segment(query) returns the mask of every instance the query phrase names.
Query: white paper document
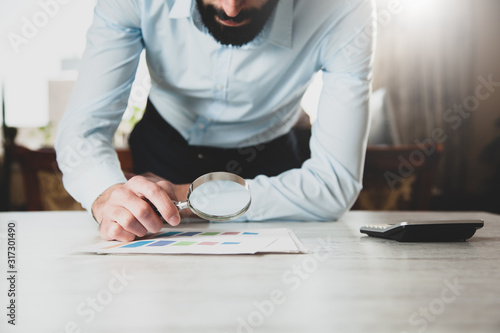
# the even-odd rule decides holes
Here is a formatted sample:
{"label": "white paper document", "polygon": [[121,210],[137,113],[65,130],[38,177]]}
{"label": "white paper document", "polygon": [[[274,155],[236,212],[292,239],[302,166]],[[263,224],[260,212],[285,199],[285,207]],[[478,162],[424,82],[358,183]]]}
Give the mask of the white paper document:
{"label": "white paper document", "polygon": [[244,254],[267,253],[304,253],[308,252],[290,228],[284,228],[249,230],[215,230],[211,229],[197,230],[193,228],[165,228],[159,233],[147,236],[131,242],[120,242],[116,241],[102,242],[80,249],[79,252],[88,252],[100,254]]}

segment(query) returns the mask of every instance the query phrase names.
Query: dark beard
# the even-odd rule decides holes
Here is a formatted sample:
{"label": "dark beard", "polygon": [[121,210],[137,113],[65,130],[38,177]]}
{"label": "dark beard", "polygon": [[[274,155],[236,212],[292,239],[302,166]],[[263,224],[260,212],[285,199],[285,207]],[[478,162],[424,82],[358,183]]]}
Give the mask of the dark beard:
{"label": "dark beard", "polygon": [[[202,0],[196,0],[198,10],[200,14],[203,23],[206,27],[211,35],[220,43],[224,45],[242,46],[253,40],[262,30],[265,24],[272,13],[276,5],[279,0],[270,0],[260,9],[255,9],[243,10],[234,18],[228,17],[223,10],[219,10],[212,5],[205,5]],[[225,26],[216,21],[215,16],[218,16],[220,19],[225,20],[231,19],[235,22],[240,22],[249,18],[250,22],[244,26],[236,27],[231,27]]]}

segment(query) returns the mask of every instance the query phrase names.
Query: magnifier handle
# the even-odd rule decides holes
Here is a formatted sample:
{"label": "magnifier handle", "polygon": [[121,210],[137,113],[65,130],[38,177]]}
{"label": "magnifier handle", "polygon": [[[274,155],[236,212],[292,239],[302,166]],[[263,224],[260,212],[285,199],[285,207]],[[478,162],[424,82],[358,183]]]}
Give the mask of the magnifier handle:
{"label": "magnifier handle", "polygon": [[173,201],[174,205],[175,204],[179,211],[189,208],[188,201],[186,200],[187,201],[183,201],[177,202],[179,201]]}

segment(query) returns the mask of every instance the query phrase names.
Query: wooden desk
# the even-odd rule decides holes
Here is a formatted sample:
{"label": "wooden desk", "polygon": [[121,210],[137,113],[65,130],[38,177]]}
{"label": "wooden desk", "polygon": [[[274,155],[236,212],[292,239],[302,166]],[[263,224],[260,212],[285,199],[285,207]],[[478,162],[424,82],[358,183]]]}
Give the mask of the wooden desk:
{"label": "wooden desk", "polygon": [[[1,332],[120,332],[315,332],[500,332],[500,216],[483,213],[462,213],[368,212],[356,211],[348,214],[338,222],[322,223],[248,223],[200,224],[197,228],[225,228],[229,229],[291,227],[312,253],[299,255],[228,255],[224,256],[180,255],[93,255],[71,253],[74,247],[98,241],[97,227],[85,212],[0,213],[2,233],[1,280]],[[370,238],[359,233],[361,224],[392,222],[427,218],[485,218],[485,227],[467,242],[453,243],[408,244]],[[17,221],[18,270],[17,325],[14,329],[6,323],[6,282],[5,225],[10,220]]]}

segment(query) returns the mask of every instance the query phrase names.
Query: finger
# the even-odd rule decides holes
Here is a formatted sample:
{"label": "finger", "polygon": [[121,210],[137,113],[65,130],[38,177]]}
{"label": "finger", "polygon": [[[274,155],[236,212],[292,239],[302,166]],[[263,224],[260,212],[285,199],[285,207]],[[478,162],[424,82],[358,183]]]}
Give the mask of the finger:
{"label": "finger", "polygon": [[126,230],[133,231],[131,230],[136,230],[137,224],[141,226],[145,230],[154,233],[159,232],[163,226],[163,222],[161,218],[156,214],[153,208],[147,201],[140,198],[136,196],[133,196],[127,205],[127,208],[130,213],[130,216],[124,216],[124,222],[133,229],[129,229],[124,226]]}
{"label": "finger", "polygon": [[146,173],[141,174],[141,176],[153,182],[155,182],[164,181],[166,179],[159,177],[159,176],[155,174],[150,172],[146,172]]}
{"label": "finger", "polygon": [[129,172],[125,172],[124,175],[127,180],[128,180],[134,177],[135,175],[136,177],[136,174]]}
{"label": "finger", "polygon": [[138,176],[131,179],[128,184],[131,190],[135,192],[138,196],[142,196],[148,199],[156,208],[160,213],[163,218],[170,224],[174,226],[180,224],[180,217],[178,209],[164,189],[155,183],[147,180],[144,177]]}
{"label": "finger", "polygon": [[149,230],[137,220],[133,213],[132,213],[124,207],[118,207],[111,212],[111,213],[114,218],[115,222],[119,224],[124,230],[136,236],[141,237],[145,236]]}
{"label": "finger", "polygon": [[159,216],[154,211],[149,204],[135,193],[133,189],[128,188],[122,191],[117,191],[111,195],[113,202],[122,204],[110,212],[112,214],[113,220],[117,221],[125,229],[133,233],[143,231],[138,227],[141,226],[145,230],[154,233],[158,232],[163,226],[163,222]]}
{"label": "finger", "polygon": [[170,197],[172,200],[181,201],[179,200],[184,200],[186,198],[187,190],[186,193],[182,193],[185,195],[179,195],[176,192],[175,188],[180,185],[175,185],[170,182],[171,181],[165,180],[160,180],[162,181],[157,181],[156,184],[162,188]]}
{"label": "finger", "polygon": [[135,235],[123,229],[119,224],[114,221],[107,220],[102,222],[101,222],[99,230],[101,237],[106,240],[116,240],[126,242],[135,240]]}

